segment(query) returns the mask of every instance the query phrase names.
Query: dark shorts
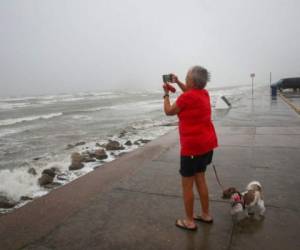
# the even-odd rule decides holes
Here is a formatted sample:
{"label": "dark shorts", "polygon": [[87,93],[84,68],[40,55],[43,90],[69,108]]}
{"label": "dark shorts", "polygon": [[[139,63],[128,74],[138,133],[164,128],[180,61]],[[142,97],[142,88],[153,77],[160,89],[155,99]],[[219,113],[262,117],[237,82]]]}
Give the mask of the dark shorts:
{"label": "dark shorts", "polygon": [[184,177],[190,177],[195,175],[196,173],[201,172],[205,172],[207,167],[212,161],[213,155],[213,151],[209,151],[209,152],[202,155],[190,156],[181,156],[180,165],[180,171],[179,169],[180,174]]}

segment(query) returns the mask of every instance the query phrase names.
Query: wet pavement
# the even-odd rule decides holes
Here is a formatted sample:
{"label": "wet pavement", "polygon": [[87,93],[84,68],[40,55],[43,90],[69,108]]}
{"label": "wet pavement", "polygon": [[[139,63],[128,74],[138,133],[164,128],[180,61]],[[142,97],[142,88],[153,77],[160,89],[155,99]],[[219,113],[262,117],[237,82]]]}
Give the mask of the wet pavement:
{"label": "wet pavement", "polygon": [[300,91],[283,91],[285,92],[281,92],[280,94],[284,101],[285,100],[299,115],[300,113]]}
{"label": "wet pavement", "polygon": [[[231,207],[228,201],[221,199],[221,191],[216,181],[212,168],[208,167],[207,176],[210,194],[211,210],[214,217],[214,225],[198,224],[198,232],[186,232],[174,227],[175,219],[184,215],[179,173],[179,150],[177,129],[135,151],[119,158],[63,187],[53,191],[48,195],[34,201],[12,213],[0,217],[0,249],[149,249],[262,249],[300,249],[299,227],[300,223],[300,198],[299,194],[300,182],[300,116],[279,97],[275,101],[270,98],[268,88],[256,90],[254,99],[246,97],[240,101],[239,105],[229,111],[215,111],[216,125],[220,147],[215,151],[214,162],[222,182],[226,186],[234,186],[241,190],[253,179],[262,182],[267,210],[264,220],[248,219],[239,223],[233,222],[229,212]],[[198,197],[196,203],[196,211],[200,210]]]}

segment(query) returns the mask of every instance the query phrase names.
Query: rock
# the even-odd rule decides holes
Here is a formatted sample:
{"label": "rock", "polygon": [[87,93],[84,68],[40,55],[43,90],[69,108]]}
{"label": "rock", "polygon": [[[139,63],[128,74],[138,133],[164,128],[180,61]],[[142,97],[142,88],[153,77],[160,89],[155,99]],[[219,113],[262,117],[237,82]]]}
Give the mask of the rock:
{"label": "rock", "polygon": [[136,145],[140,145],[140,144],[139,140],[136,140],[136,142],[135,140],[133,144]]}
{"label": "rock", "polygon": [[83,141],[80,142],[76,143],[75,146],[85,145],[87,143]]}
{"label": "rock", "polygon": [[117,141],[110,140],[106,145],[106,149],[109,150],[121,150],[125,149],[124,146],[123,146]]}
{"label": "rock", "polygon": [[85,152],[87,153],[82,153],[81,156],[81,162],[94,162],[96,161],[93,157],[95,156],[91,156],[93,155],[89,153],[91,152]]}
{"label": "rock", "polygon": [[44,186],[53,182],[54,179],[55,178],[45,173],[38,179],[38,182],[40,186]]}
{"label": "rock", "polygon": [[60,169],[57,167],[52,167],[49,169],[53,171],[51,172],[54,172],[55,175],[57,175],[61,173]]}
{"label": "rock", "polygon": [[128,146],[132,146],[132,142],[129,140],[125,142],[125,145]]}
{"label": "rock", "polygon": [[147,143],[151,141],[152,140],[144,139],[140,139],[138,140],[137,140],[133,143],[136,145],[146,144]]}
{"label": "rock", "polygon": [[53,182],[45,185],[43,186],[48,189],[52,189],[62,185],[62,184],[57,182]]}
{"label": "rock", "polygon": [[89,162],[95,162],[96,160],[95,159],[90,157],[87,157],[83,159],[82,162],[88,163]]}
{"label": "rock", "polygon": [[9,208],[13,208],[17,203],[11,199],[10,199],[7,197],[3,195],[0,195],[0,208],[9,209]]}
{"label": "rock", "polygon": [[163,126],[178,126],[178,122],[175,122],[171,123],[167,123],[160,125]]}
{"label": "rock", "polygon": [[56,170],[58,170],[54,167],[47,169],[43,169],[41,177],[38,180],[38,182],[40,186],[44,186],[53,182],[54,178],[56,174]]}
{"label": "rock", "polygon": [[75,163],[77,164],[73,163],[69,166],[69,170],[78,170],[84,167],[84,164],[82,163]]}
{"label": "rock", "polygon": [[151,141],[152,140],[146,139],[141,139],[138,141],[144,144],[145,144]]}
{"label": "rock", "polygon": [[36,161],[42,159],[42,157],[36,157],[32,159]]}
{"label": "rock", "polygon": [[24,201],[33,200],[33,198],[26,196],[21,196],[20,199],[20,201]]}
{"label": "rock", "polygon": [[126,130],[122,130],[119,135],[119,138],[121,138],[125,136],[126,132]]}
{"label": "rock", "polygon": [[96,159],[101,160],[108,158],[108,157],[104,149],[97,149],[94,154]]}
{"label": "rock", "polygon": [[69,166],[69,170],[76,170],[80,169],[84,167],[84,163],[83,165],[82,162],[81,154],[77,152],[73,152],[75,153],[72,153],[71,158],[71,165]]}
{"label": "rock", "polygon": [[68,180],[67,176],[64,174],[59,174],[58,176],[57,174],[57,179],[60,180],[65,181],[63,180]]}
{"label": "rock", "polygon": [[38,175],[37,174],[36,170],[32,167],[30,168],[29,168],[27,172],[30,174],[36,176],[34,175]]}
{"label": "rock", "polygon": [[66,148],[66,150],[72,149],[73,148],[77,146],[84,145],[87,143],[83,141],[79,142],[74,144],[75,145],[71,144],[68,144]]}
{"label": "rock", "polygon": [[68,144],[66,148],[66,150],[68,150],[74,148],[75,146],[71,144]]}
{"label": "rock", "polygon": [[42,173],[42,175],[45,174],[49,176],[54,178],[56,174],[55,171],[55,169],[51,168],[49,169],[44,169]]}

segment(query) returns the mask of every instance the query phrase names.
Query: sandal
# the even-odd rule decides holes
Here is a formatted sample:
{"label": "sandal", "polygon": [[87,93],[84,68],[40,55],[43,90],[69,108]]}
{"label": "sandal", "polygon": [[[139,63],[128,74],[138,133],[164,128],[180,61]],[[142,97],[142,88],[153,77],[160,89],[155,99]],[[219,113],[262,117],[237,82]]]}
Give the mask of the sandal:
{"label": "sandal", "polygon": [[213,219],[207,220],[204,219],[200,216],[195,216],[194,219],[195,221],[204,222],[202,223],[212,224],[213,223]]}
{"label": "sandal", "polygon": [[175,226],[185,230],[191,231],[195,231],[197,230],[197,226],[190,228],[192,227],[188,227],[188,226],[185,221],[186,220],[178,219],[177,219],[175,223]]}

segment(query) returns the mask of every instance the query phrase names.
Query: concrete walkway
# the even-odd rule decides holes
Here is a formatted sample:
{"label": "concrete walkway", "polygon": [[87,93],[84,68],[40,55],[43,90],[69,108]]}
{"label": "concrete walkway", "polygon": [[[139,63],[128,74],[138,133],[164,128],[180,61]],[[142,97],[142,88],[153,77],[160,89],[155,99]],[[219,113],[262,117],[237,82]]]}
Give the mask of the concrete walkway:
{"label": "concrete walkway", "polygon": [[[179,165],[179,150],[177,129],[166,135],[129,154],[125,155],[85,176],[38,199],[12,213],[0,217],[0,249],[99,249],[103,250],[108,249],[211,249],[215,250],[224,249],[281,249],[300,249],[299,227],[300,223],[300,198],[299,194],[300,182],[300,116],[279,98],[275,100],[270,99],[268,89],[261,89],[255,93],[255,99],[245,98],[240,101],[238,106],[227,112],[215,112],[215,117],[220,146],[215,152],[214,160],[220,177],[225,186],[235,186],[242,190],[250,180],[258,180],[264,185],[267,210],[265,219],[261,221],[247,220],[238,224],[233,223],[230,214],[230,204],[220,198],[221,192],[211,168],[207,171],[212,213],[216,222],[212,225],[199,225],[197,232],[186,232],[174,227],[175,219],[182,217],[184,213],[180,186]],[[199,200],[197,199],[195,208],[199,210]]]}

